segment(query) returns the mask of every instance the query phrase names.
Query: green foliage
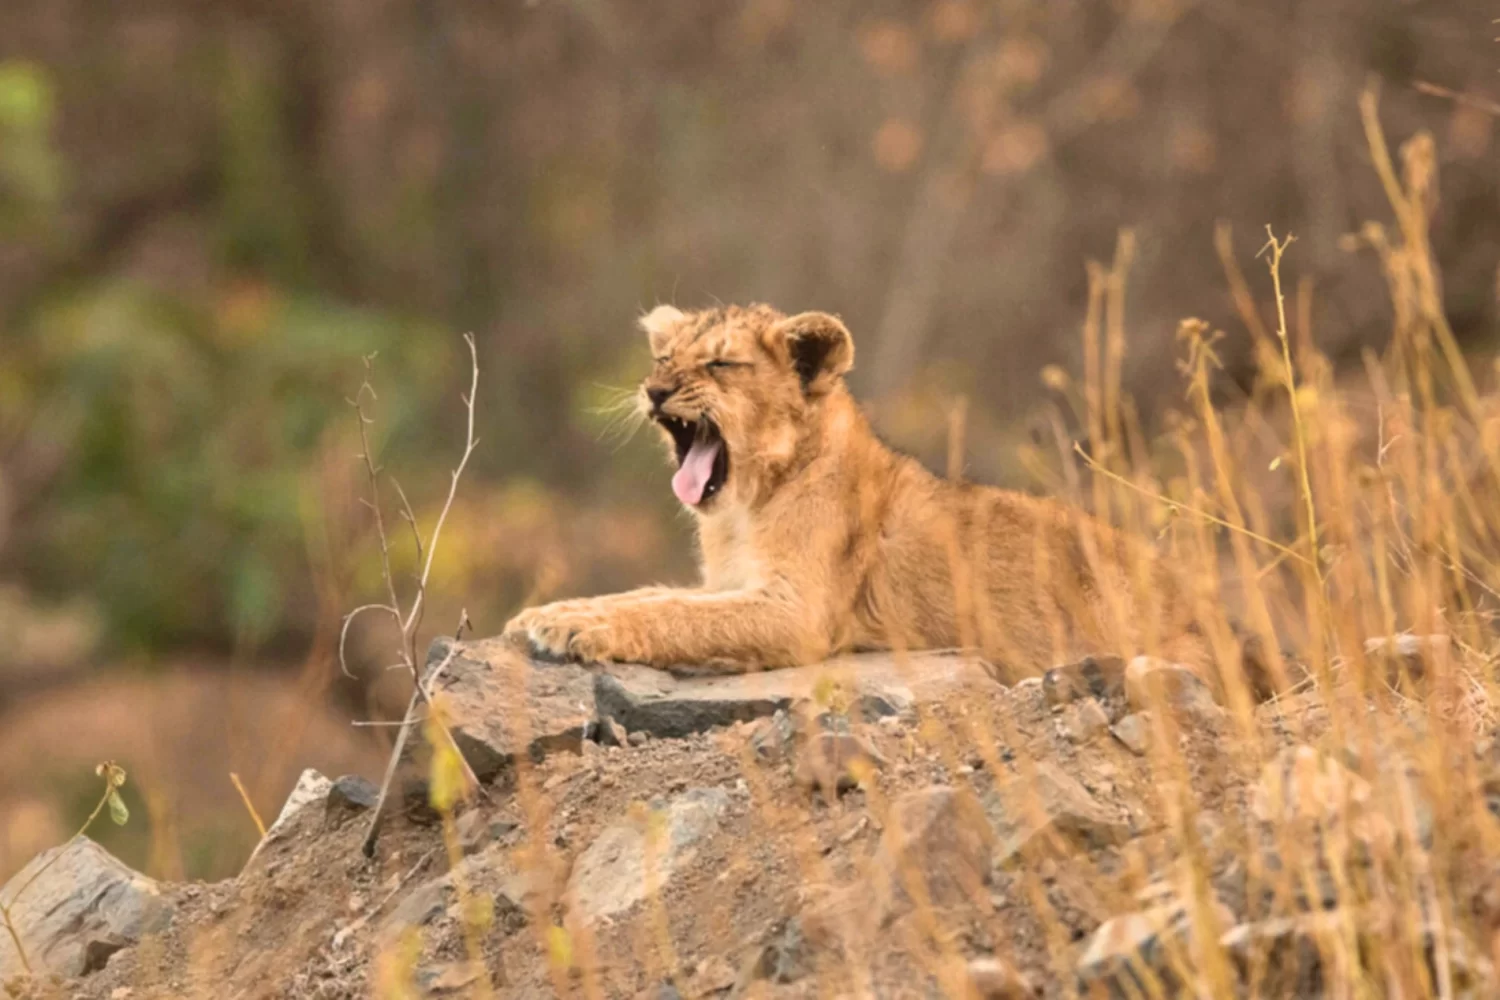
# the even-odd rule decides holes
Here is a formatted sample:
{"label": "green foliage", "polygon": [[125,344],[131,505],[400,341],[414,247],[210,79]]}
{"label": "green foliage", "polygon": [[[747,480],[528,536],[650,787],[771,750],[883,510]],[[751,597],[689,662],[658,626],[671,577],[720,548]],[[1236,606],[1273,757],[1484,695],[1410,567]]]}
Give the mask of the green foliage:
{"label": "green foliage", "polygon": [[41,66],[26,61],[0,61],[0,235],[31,235],[46,219],[61,197],[62,187],[61,162],[53,146],[51,135],[54,113],[54,95],[48,75]]}
{"label": "green foliage", "polygon": [[358,357],[378,351],[401,376],[401,389],[382,413],[379,432],[402,434],[443,388],[440,369],[446,339],[434,328],[251,285],[229,289],[212,312],[139,284],[114,280],[79,291],[40,308],[7,352],[13,377],[0,382],[0,426],[26,426],[66,454],[35,523],[21,540],[21,559],[40,588],[66,594],[86,581],[120,641],[133,648],[155,649],[228,637],[254,645],[293,625],[307,595],[307,533],[327,504],[321,475],[352,470],[348,442],[354,419],[345,402],[360,375]]}

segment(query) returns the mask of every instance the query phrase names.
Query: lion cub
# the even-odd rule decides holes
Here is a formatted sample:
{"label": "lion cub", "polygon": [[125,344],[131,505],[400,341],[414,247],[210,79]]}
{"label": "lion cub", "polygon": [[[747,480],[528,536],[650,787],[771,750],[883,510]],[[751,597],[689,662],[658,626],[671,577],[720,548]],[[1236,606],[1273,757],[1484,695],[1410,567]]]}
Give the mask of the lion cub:
{"label": "lion cub", "polygon": [[855,358],[852,337],[839,318],[815,311],[788,317],[764,305],[686,312],[662,305],[641,319],[654,363],[639,392],[640,407],[659,429],[676,465],[670,488],[697,519],[702,583],[692,588],[649,587],[609,596],[565,601],[527,610],[511,621],[505,631],[547,655],[729,672],[804,664],[849,650],[975,647],[1007,677],[1024,676],[1086,655],[1151,653],[1201,670],[1209,665],[1209,652],[1183,601],[1149,550],[1059,502],[939,478],[879,442],[843,381]]}

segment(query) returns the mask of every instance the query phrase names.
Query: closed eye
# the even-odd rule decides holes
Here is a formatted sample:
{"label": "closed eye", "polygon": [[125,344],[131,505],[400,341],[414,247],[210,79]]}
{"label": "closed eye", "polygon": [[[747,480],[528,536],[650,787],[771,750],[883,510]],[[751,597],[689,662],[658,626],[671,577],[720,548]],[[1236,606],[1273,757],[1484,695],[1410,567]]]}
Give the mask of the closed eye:
{"label": "closed eye", "polygon": [[750,367],[750,362],[736,361],[724,359],[715,359],[708,362],[705,367],[709,370],[723,370],[733,368]]}

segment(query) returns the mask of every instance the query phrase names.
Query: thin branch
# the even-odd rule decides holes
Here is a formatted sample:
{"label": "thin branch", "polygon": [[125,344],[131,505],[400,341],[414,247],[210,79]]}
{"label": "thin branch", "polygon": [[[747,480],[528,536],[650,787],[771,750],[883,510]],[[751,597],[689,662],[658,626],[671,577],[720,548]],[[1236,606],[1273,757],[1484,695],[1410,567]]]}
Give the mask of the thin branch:
{"label": "thin branch", "polygon": [[[374,354],[365,357],[366,378],[351,403],[357,415],[361,448],[360,454],[368,476],[370,491],[369,504],[373,512],[381,551],[383,574],[388,589],[389,605],[400,624],[400,601],[396,590],[390,562],[389,546],[382,511],[379,504],[378,475],[370,450],[367,427],[372,421],[364,412],[362,401],[366,391],[373,398],[377,398],[370,380]],[[412,670],[416,669],[413,661]]]}
{"label": "thin branch", "polygon": [[[361,848],[365,857],[373,857],[384,810],[388,799],[391,786],[412,729],[419,700],[426,699],[425,685],[436,682],[457,654],[457,646],[469,624],[467,612],[463,611],[454,634],[454,643],[450,647],[447,654],[427,675],[426,679],[418,678],[401,723],[399,732],[386,768],[377,800],[373,809],[369,827]],[[459,758],[467,769],[469,764],[460,751]],[[453,738],[444,729],[445,734],[451,743]]]}
{"label": "thin branch", "polygon": [[1449,99],[1462,106],[1473,108],[1494,116],[1500,117],[1500,103],[1487,98],[1458,91],[1436,84],[1418,80],[1413,85],[1418,92],[1428,95]]}
{"label": "thin branch", "polygon": [[471,357],[471,383],[469,392],[462,397],[467,411],[467,420],[465,448],[457,467],[452,471],[448,496],[441,510],[433,532],[411,611],[403,628],[411,632],[420,621],[425,604],[425,594],[433,559],[436,552],[441,534],[455,498],[458,483],[478,442],[475,436],[475,401],[478,387],[479,369],[475,339],[472,333],[465,333],[464,339],[469,348]]}
{"label": "thin branch", "polygon": [[[383,604],[368,604],[356,608],[344,616],[341,627],[338,648],[338,658],[341,671],[351,679],[355,679],[355,675],[348,669],[346,658],[346,645],[348,633],[353,620],[361,613],[374,610],[381,610],[391,614],[399,626],[401,622],[401,617],[398,609],[392,606]],[[402,666],[407,666],[403,661]]]}
{"label": "thin branch", "polygon": [[[449,491],[428,544],[424,546],[416,515],[404,490],[395,479],[391,480],[400,499],[402,517],[408,524],[414,537],[417,564],[421,567],[409,612],[403,611],[391,568],[390,546],[378,493],[379,471],[371,452],[367,427],[374,422],[364,411],[364,397],[377,398],[370,379],[373,355],[365,357],[366,378],[350,403],[358,418],[361,448],[358,456],[366,470],[370,491],[369,499],[361,499],[373,511],[382,560],[382,573],[390,602],[364,605],[344,616],[339,639],[340,670],[352,677],[346,662],[347,635],[354,619],[366,611],[384,611],[393,617],[400,633],[397,648],[401,667],[409,671],[414,685],[408,707],[398,725],[400,729],[363,848],[367,857],[372,854],[390,784],[403,753],[419,704],[432,705],[429,685],[452,659],[453,652],[424,679],[419,663],[417,642],[426,602],[426,590],[442,530],[453,505],[459,481],[478,443],[475,433],[475,410],[479,373],[476,342],[472,333],[463,335],[470,352],[471,375],[469,391],[461,396],[467,413],[464,451],[450,478]],[[440,715],[429,715],[456,754],[473,788],[482,789],[480,782]],[[456,643],[469,625],[466,610],[455,634]],[[355,725],[374,726],[384,723],[356,722]]]}
{"label": "thin branch", "polygon": [[401,515],[410,527],[414,541],[416,557],[415,561],[416,565],[422,565],[424,549],[422,540],[413,509],[398,480],[392,475],[391,482],[397,493],[401,502]]}

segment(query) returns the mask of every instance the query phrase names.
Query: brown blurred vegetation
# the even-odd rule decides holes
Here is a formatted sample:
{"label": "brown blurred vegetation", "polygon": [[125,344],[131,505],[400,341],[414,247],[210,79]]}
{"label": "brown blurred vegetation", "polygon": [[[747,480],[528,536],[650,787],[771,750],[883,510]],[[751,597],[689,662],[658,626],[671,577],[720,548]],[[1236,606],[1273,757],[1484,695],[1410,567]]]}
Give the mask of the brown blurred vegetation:
{"label": "brown blurred vegetation", "polygon": [[[275,675],[335,732],[365,696],[338,683],[329,643],[340,615],[380,582],[357,487],[349,397],[376,353],[377,448],[423,518],[436,513],[458,445],[465,329],[480,341],[479,446],[433,576],[436,629],[466,606],[480,634],[494,632],[528,595],[602,590],[690,573],[690,549],[652,442],[613,436],[609,405],[636,380],[644,350],[630,320],[655,302],[756,301],[842,313],[860,345],[854,385],[891,441],[940,465],[952,399],[966,396],[973,475],[1009,485],[1033,485],[1016,453],[1046,392],[1037,374],[1047,364],[1078,371],[1089,259],[1110,256],[1121,227],[1133,228],[1124,384],[1150,422],[1182,400],[1172,331],[1186,314],[1230,331],[1214,393],[1232,405],[1253,380],[1252,342],[1214,246],[1215,222],[1229,222],[1233,257],[1248,271],[1265,223],[1297,235],[1288,272],[1311,282],[1310,327],[1335,365],[1389,339],[1391,307],[1377,260],[1345,249],[1340,238],[1386,210],[1355,103],[1373,78],[1391,137],[1433,131],[1443,182],[1432,230],[1448,315],[1466,349],[1495,347],[1500,194],[1492,113],[1415,90],[1418,81],[1492,97],[1497,63],[1489,12],[1477,3],[1189,0],[671,4],[634,0],[487,4],[456,0],[85,3],[80,0],[9,0],[0,10],[0,727],[15,731],[66,683],[107,704],[126,704],[108,673],[133,672],[161,699],[176,698],[165,662]],[[260,764],[258,807],[271,812],[299,766],[356,760],[354,748],[309,760],[247,744],[216,761],[212,745],[185,734],[175,753],[204,755],[198,798],[222,802],[228,771]],[[43,794],[52,775],[11,755],[0,761],[0,816]],[[146,712],[112,711],[86,724],[136,736]],[[232,870],[235,858],[187,852],[188,875]],[[19,864],[0,832],[0,875]]]}

